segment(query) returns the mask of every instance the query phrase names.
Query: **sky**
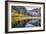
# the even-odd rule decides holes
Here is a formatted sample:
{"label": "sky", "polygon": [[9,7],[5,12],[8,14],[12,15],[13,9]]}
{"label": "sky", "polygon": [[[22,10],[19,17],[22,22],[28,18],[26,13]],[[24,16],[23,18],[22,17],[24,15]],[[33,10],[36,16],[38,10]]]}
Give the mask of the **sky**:
{"label": "sky", "polygon": [[40,8],[37,6],[26,6],[24,7],[28,10],[31,10],[36,8]]}

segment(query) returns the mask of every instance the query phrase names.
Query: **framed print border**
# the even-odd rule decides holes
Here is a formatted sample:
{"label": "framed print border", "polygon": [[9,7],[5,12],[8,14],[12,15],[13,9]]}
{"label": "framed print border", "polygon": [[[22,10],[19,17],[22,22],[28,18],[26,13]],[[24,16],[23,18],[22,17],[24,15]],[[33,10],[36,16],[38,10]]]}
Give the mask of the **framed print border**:
{"label": "framed print border", "polygon": [[[25,32],[36,32],[41,31],[45,31],[45,3],[41,2],[32,2],[20,1],[5,1],[5,33],[14,33]],[[43,12],[44,10],[43,15],[43,29],[41,30],[34,30],[22,31],[18,31],[8,32],[8,2],[16,2],[27,3],[37,4],[41,4],[39,5],[43,4]]]}

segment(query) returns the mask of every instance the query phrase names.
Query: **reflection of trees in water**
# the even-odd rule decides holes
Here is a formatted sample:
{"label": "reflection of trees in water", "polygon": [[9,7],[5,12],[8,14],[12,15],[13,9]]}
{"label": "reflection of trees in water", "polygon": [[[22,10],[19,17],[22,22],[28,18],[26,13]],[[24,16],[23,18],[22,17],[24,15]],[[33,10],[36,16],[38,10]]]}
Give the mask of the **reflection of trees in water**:
{"label": "reflection of trees in water", "polygon": [[31,19],[33,20],[28,21],[25,26],[26,27],[33,27],[37,26],[38,27],[39,26],[40,28],[41,24],[41,20]]}
{"label": "reflection of trees in water", "polygon": [[[40,20],[35,20],[35,19],[34,20],[31,19],[31,20],[23,20],[23,21],[18,21],[15,24],[12,24],[12,26],[14,28],[15,26],[16,28],[20,28],[20,27],[29,27],[27,25],[29,25],[30,24],[30,27],[32,27],[32,26],[41,26],[41,23]],[[37,21],[33,23],[32,21]],[[30,22],[29,22],[30,21]],[[31,25],[32,24],[32,25]]]}
{"label": "reflection of trees in water", "polygon": [[25,27],[26,23],[30,20],[24,20],[22,21],[18,21],[15,23],[13,24],[12,22],[12,27]]}
{"label": "reflection of trees in water", "polygon": [[35,26],[41,26],[41,20],[34,20],[36,19],[32,20],[32,21],[31,25],[32,24]]}

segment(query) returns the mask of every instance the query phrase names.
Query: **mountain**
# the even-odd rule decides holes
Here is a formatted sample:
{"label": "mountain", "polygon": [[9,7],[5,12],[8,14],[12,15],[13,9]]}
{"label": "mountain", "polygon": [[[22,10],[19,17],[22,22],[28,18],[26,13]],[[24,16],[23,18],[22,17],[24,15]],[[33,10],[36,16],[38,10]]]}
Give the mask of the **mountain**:
{"label": "mountain", "polygon": [[31,15],[33,17],[37,17],[41,16],[41,8],[34,8],[36,9],[28,10],[27,9],[27,14]]}

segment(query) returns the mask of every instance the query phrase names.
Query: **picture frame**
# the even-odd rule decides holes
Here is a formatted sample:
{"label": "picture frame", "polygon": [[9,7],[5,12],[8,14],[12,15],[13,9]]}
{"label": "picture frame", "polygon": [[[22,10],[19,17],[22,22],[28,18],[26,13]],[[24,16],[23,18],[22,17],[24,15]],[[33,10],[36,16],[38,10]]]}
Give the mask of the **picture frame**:
{"label": "picture frame", "polygon": [[[45,3],[42,2],[26,2],[26,1],[5,1],[5,31],[6,33],[18,33],[18,32],[38,32],[38,31],[45,31]],[[19,23],[19,24],[15,25],[15,23]],[[20,23],[22,23],[23,26],[22,27]],[[26,25],[23,25],[23,23],[26,23]],[[25,11],[24,16],[23,13]],[[21,13],[20,11],[22,11]],[[17,20],[17,18],[19,19]],[[26,19],[25,21],[24,19]],[[31,23],[30,25],[29,23]],[[15,22],[15,23],[12,22]],[[20,8],[20,7],[22,7]],[[15,11],[17,11],[15,12]],[[11,20],[13,20],[11,21]],[[23,21],[24,20],[24,22]],[[19,8],[18,7],[19,7]],[[16,12],[17,12],[17,13]],[[15,14],[14,13],[15,13]],[[18,13],[19,13],[19,14]],[[26,13],[26,14],[25,13]],[[17,14],[17,15],[16,14]],[[22,19],[23,18],[23,19]],[[22,20],[22,21],[21,20]],[[16,21],[16,22],[15,21]],[[35,22],[35,23],[34,23]],[[28,24],[27,24],[28,23]],[[32,25],[33,24],[33,25]],[[14,26],[15,25],[15,26]],[[19,25],[19,26],[18,26]]]}

